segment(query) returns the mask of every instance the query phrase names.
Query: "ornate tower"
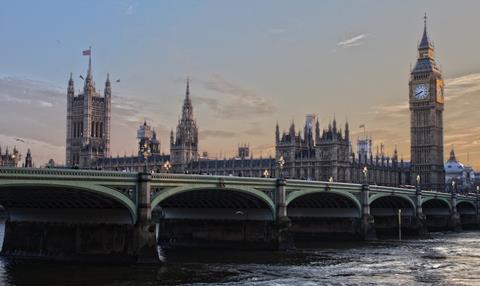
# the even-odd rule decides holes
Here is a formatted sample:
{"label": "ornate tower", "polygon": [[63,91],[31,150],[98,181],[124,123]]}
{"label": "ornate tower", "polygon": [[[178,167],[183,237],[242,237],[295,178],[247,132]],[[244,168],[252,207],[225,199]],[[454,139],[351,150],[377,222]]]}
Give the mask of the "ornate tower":
{"label": "ornate tower", "polygon": [[32,158],[30,149],[28,149],[27,154],[25,158],[25,162],[24,167],[27,168],[32,168],[33,166]]}
{"label": "ornate tower", "polygon": [[187,77],[187,82],[184,102],[183,104],[181,117],[177,126],[175,137],[172,130],[171,135],[171,162],[175,171],[178,172],[184,172],[191,161],[198,159],[198,129],[195,121],[193,117],[193,107],[190,96],[189,80]]}
{"label": "ornate tower", "polygon": [[425,14],[424,31],[418,49],[418,58],[415,66],[410,75],[409,88],[409,100],[411,127],[411,150],[412,178],[416,178],[416,174],[420,175],[420,184],[423,189],[443,191],[445,178],[443,162],[443,121],[444,99],[444,89],[442,75],[434,59],[434,48],[430,41],[427,33],[426,16]]}
{"label": "ornate tower", "polygon": [[89,62],[88,69],[84,84],[83,93],[75,96],[74,82],[71,73],[68,84],[67,93],[67,109],[66,154],[66,165],[71,167],[90,168],[95,160],[101,158],[108,157],[110,149],[110,131],[111,97],[111,85],[108,74],[105,86],[103,98],[96,90],[92,72],[91,57],[91,50],[84,51],[84,55],[89,55]]}

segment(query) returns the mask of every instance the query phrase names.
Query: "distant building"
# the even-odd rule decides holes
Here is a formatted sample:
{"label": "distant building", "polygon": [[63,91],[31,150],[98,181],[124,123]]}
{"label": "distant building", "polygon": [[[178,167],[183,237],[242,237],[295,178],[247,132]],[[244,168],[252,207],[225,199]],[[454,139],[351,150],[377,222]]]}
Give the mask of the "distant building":
{"label": "distant building", "polygon": [[111,83],[108,75],[105,83],[104,96],[102,97],[96,90],[92,72],[91,57],[89,54],[89,62],[87,74],[84,81],[83,93],[75,95],[74,81],[71,74],[68,82],[67,97],[67,110],[66,165],[70,167],[91,168],[95,161],[99,159],[108,157],[110,150],[110,130],[111,98],[112,94]]}
{"label": "distant building", "polygon": [[21,156],[18,150],[14,147],[12,152],[10,152],[8,147],[7,146],[4,153],[2,153],[2,149],[0,145],[0,166],[9,167],[17,167],[21,159]]}
{"label": "distant building", "polygon": [[139,141],[138,156],[143,156],[143,152],[146,150],[148,152],[152,155],[159,155],[160,153],[160,142],[157,138],[157,134],[144,120],[144,124],[140,126],[137,132],[137,138]]}
{"label": "distant building", "polygon": [[28,168],[32,168],[33,166],[32,156],[31,153],[30,149],[28,149],[27,154],[25,158],[25,160],[24,167]]}
{"label": "distant building", "polygon": [[364,137],[359,139],[357,139],[357,150],[358,160],[362,162],[367,162],[368,159],[372,157],[373,153],[372,152],[372,139],[368,137]]}
{"label": "distant building", "polygon": [[[119,157],[121,156],[104,158],[100,158],[93,163],[90,168],[120,171],[137,172],[143,172],[146,166],[149,172],[164,172],[169,171],[169,164],[164,164],[170,161],[170,155],[165,155],[160,153],[160,142],[157,138],[155,130],[145,121],[139,128],[137,131],[138,147],[138,151],[136,155]],[[147,157],[145,160],[144,153],[147,150]]]}
{"label": "distant building", "polygon": [[445,182],[447,189],[450,189],[450,192],[453,189],[458,192],[465,193],[472,192],[476,190],[477,182],[477,178],[475,172],[472,167],[465,165],[458,161],[455,155],[454,149],[452,148],[449,159],[445,162],[444,166],[445,172]]}

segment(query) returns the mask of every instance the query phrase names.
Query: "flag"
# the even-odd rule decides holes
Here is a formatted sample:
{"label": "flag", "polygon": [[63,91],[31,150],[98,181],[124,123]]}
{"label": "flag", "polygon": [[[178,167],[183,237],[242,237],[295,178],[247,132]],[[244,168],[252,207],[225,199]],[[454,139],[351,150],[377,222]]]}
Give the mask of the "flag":
{"label": "flag", "polygon": [[90,56],[91,54],[91,48],[90,48],[87,50],[82,51],[82,55],[84,56],[88,56],[86,55]]}
{"label": "flag", "polygon": [[365,124],[363,124],[358,127],[360,128],[365,128]]}

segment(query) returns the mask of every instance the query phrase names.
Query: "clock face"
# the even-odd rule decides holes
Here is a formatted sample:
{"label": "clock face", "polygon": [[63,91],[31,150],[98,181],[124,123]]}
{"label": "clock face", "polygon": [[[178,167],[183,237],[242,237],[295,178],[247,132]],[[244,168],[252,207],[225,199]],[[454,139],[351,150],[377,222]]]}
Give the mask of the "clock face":
{"label": "clock face", "polygon": [[416,99],[421,100],[426,99],[428,96],[428,89],[427,85],[423,84],[418,84],[417,86],[416,84],[414,91],[414,95]]}

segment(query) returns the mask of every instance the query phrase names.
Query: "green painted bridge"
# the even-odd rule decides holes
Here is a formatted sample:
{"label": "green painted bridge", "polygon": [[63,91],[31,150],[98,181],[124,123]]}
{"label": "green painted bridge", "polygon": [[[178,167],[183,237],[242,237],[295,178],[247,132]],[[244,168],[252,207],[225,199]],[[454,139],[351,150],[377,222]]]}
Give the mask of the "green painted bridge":
{"label": "green painted bridge", "polygon": [[479,196],[462,196],[454,194],[370,185],[276,179],[168,174],[153,174],[56,169],[0,168],[0,203],[6,223],[6,234],[2,254],[7,255],[69,255],[80,259],[92,256],[128,258],[139,262],[157,260],[157,247],[159,243],[163,248],[204,246],[213,247],[265,247],[286,248],[293,247],[295,242],[307,239],[315,240],[341,237],[359,239],[368,239],[397,232],[399,222],[398,217],[399,209],[401,229],[406,234],[419,234],[432,230],[479,227]]}

